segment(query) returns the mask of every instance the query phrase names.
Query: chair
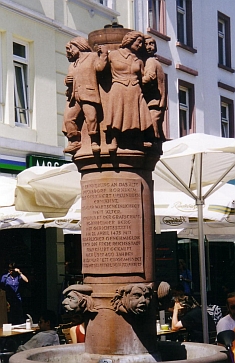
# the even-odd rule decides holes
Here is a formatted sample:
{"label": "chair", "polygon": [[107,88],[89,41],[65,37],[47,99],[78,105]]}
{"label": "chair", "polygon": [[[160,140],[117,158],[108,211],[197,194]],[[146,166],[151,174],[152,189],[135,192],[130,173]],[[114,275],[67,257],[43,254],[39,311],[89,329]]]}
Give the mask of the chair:
{"label": "chair", "polygon": [[213,344],[216,345],[216,341],[217,333],[216,331],[213,331],[209,332],[209,344]]}
{"label": "chair", "polygon": [[71,341],[70,333],[71,323],[67,324],[60,324],[57,328],[56,330],[59,337],[60,343],[61,345],[65,344],[69,344],[73,341]]}
{"label": "chair", "polygon": [[11,356],[15,353],[17,349],[17,345],[16,341],[10,338],[6,338],[3,342],[2,347],[1,345],[0,358],[0,362],[3,363],[8,363]]}

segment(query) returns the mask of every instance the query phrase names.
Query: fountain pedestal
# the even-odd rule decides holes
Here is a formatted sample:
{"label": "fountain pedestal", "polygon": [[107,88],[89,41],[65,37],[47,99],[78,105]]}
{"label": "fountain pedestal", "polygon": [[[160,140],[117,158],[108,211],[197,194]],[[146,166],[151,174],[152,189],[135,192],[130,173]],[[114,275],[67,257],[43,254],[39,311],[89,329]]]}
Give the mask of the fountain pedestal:
{"label": "fountain pedestal", "polygon": [[[154,216],[153,193],[152,171],[159,157],[159,153],[156,149],[149,153],[130,150],[119,150],[113,156],[101,151],[99,158],[91,155],[87,146],[86,153],[82,148],[79,154],[74,157],[74,161],[81,173],[82,207],[82,262],[84,278],[84,285],[88,284],[92,289],[91,295],[97,312],[87,322],[86,333],[85,352],[101,356],[128,355],[146,355],[150,361],[158,361],[156,347],[156,308],[153,294],[154,288]],[[150,297],[151,302],[145,312],[138,311],[134,305],[138,302],[138,297],[133,297],[131,293],[133,288],[140,289],[139,293],[148,286],[151,290]],[[144,295],[140,299],[146,300]]]}

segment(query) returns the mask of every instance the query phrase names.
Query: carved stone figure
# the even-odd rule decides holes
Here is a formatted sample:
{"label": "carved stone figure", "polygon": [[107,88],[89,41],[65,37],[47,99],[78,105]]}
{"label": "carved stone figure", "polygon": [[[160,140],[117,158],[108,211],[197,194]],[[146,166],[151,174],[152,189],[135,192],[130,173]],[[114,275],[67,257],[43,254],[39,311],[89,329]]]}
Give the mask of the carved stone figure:
{"label": "carved stone figure", "polygon": [[130,284],[121,288],[117,290],[116,294],[111,302],[116,312],[133,313],[137,315],[145,313],[148,309],[152,299],[153,293],[152,288],[152,284],[146,285],[142,283],[137,284]]}
{"label": "carved stone figure", "polygon": [[[144,70],[143,62],[138,56],[138,54],[143,45],[143,35],[141,32],[131,31],[124,36],[120,47],[118,50],[114,50],[110,52],[108,58],[111,69],[112,77],[112,86],[109,92],[108,117],[106,117],[107,137],[110,151],[116,151],[119,144],[118,140],[121,133],[128,131],[139,131],[143,132],[143,146],[151,147],[152,143],[145,143],[146,137],[149,142],[149,136],[146,136],[152,128],[152,123],[150,114],[145,100],[144,99],[141,87],[142,77]],[[129,147],[132,143],[139,142],[134,136],[131,140],[129,137]]]}
{"label": "carved stone figure", "polygon": [[98,109],[101,104],[97,79],[97,72],[101,71],[105,68],[107,61],[107,53],[101,51],[105,48],[101,46],[98,47],[98,53],[92,52],[87,40],[81,37],[76,37],[66,44],[66,48],[67,58],[71,63],[68,74],[65,79],[65,83],[68,87],[67,92],[67,103],[64,115],[63,131],[69,140],[69,144],[64,150],[65,153],[75,154],[81,147],[81,129],[84,121],[84,119],[87,125],[88,133],[91,139],[91,147],[93,152],[100,152],[99,138],[98,115]]}
{"label": "carved stone figure", "polygon": [[143,82],[143,88],[144,96],[149,108],[151,115],[155,136],[158,140],[165,141],[165,136],[162,128],[162,124],[164,120],[164,116],[166,108],[166,101],[165,80],[165,76],[164,72],[160,63],[155,56],[156,50],[157,52],[157,47],[155,39],[148,35],[144,36],[145,41],[145,45],[147,56],[145,63]]}
{"label": "carved stone figure", "polygon": [[87,311],[92,312],[96,312],[95,308],[94,307],[94,302],[91,296],[90,295],[92,291],[92,288],[88,285],[71,285],[63,291],[63,296],[64,294],[65,298],[62,303],[67,312],[74,313],[79,313],[81,314],[87,312]]}

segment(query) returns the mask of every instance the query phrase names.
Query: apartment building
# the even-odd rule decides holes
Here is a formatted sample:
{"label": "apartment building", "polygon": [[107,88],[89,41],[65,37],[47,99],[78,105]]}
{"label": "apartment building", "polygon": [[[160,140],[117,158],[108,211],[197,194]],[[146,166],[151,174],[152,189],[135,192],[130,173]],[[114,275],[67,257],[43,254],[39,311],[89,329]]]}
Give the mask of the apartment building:
{"label": "apartment building", "polygon": [[[235,5],[234,0],[225,0],[221,1],[215,0],[136,0],[134,10],[135,17],[134,22],[135,28],[145,33],[151,33],[156,40],[158,47],[158,56],[166,75],[168,87],[168,111],[166,115],[165,128],[167,137],[172,139],[196,132],[211,134],[216,136],[229,137],[235,137],[234,122],[235,78]],[[123,15],[121,12],[120,20],[122,24]]]}

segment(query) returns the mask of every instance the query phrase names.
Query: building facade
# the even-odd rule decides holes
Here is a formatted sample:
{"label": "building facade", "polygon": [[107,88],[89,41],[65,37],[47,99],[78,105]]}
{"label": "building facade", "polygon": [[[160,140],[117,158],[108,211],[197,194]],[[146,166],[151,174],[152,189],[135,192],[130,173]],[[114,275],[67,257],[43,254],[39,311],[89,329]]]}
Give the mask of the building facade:
{"label": "building facade", "polygon": [[[135,28],[145,33],[151,33],[156,40],[158,47],[158,56],[166,75],[168,87],[168,110],[165,122],[166,136],[172,139],[196,132],[225,137],[235,137],[234,127],[235,71],[235,3],[231,0],[218,1],[209,0],[205,1],[201,0],[136,0],[134,10],[135,17],[134,24]],[[122,22],[122,12],[119,20]]]}
{"label": "building facade", "polygon": [[[33,160],[40,165],[57,165],[71,160],[70,156],[62,154],[67,141],[62,132],[63,115],[65,104],[65,92],[64,79],[68,69],[68,63],[65,53],[65,44],[75,36],[87,37],[90,32],[116,22],[128,28],[151,34],[155,38],[158,48],[157,54],[166,76],[167,90],[167,111],[165,115],[164,129],[167,138],[172,139],[196,132],[234,138],[235,66],[235,2],[231,0],[62,0],[0,0],[0,175],[16,176],[19,172],[32,164],[28,160]],[[35,251],[29,270],[36,265],[47,271],[41,272],[40,281],[46,280],[47,290],[46,304],[48,308],[55,308],[58,301],[58,294],[63,278],[66,256],[64,237],[61,230],[49,228],[47,230],[18,233],[32,255],[32,247]],[[3,233],[0,229],[0,240],[10,241],[13,235],[18,244],[17,230]],[[36,247],[36,242],[41,243],[45,248],[40,252]],[[42,258],[37,260],[39,253]],[[7,251],[12,248],[9,244]],[[4,262],[0,257],[0,264]]]}

